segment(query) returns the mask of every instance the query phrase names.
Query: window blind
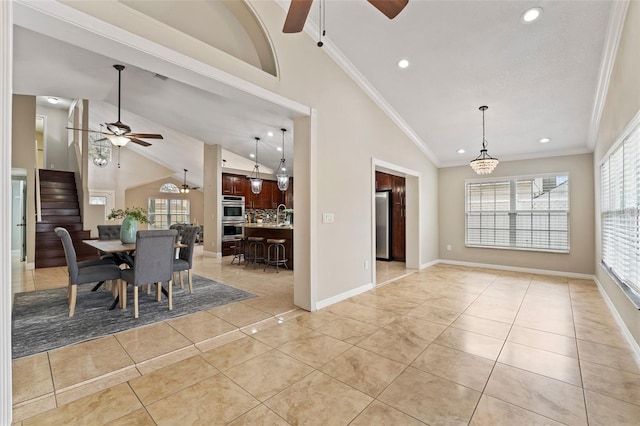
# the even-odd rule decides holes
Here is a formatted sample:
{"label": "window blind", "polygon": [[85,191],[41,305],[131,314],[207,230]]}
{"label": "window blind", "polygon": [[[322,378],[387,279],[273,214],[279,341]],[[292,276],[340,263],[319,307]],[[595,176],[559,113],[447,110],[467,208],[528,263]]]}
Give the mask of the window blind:
{"label": "window blind", "polygon": [[568,175],[562,175],[544,175],[521,177],[509,177],[497,179],[466,182],[466,207],[465,242],[467,246],[524,249],[557,252],[569,252],[569,186]]}
{"label": "window blind", "polygon": [[627,137],[604,161],[601,166],[601,204],[602,262],[612,273],[636,295],[640,297],[640,222],[639,218],[640,190],[640,129],[637,125]]}

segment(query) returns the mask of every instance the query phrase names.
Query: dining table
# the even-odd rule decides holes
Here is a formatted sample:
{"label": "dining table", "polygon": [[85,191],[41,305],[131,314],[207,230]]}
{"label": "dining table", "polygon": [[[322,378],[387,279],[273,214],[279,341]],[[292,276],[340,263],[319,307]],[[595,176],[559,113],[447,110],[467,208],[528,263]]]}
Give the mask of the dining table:
{"label": "dining table", "polygon": [[[113,255],[117,264],[126,264],[128,267],[133,268],[135,260],[134,255],[136,247],[136,243],[124,243],[118,239],[109,240],[91,239],[82,240],[83,243],[95,248],[101,252]],[[119,301],[119,294],[117,294],[110,308],[111,311],[116,307]],[[186,248],[188,246],[177,241],[175,245],[176,250],[182,248]],[[164,295],[168,297],[168,292],[163,286],[161,290]]]}

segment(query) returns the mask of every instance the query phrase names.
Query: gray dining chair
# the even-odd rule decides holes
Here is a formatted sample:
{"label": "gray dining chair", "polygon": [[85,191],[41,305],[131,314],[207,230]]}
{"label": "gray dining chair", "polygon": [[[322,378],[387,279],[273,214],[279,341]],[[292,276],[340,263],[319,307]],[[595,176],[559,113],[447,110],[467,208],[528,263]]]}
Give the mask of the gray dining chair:
{"label": "gray dining chair", "polygon": [[53,230],[61,239],[63,245],[68,271],[69,278],[67,295],[69,304],[69,317],[74,317],[77,294],[77,286],[81,284],[85,284],[101,282],[108,280],[119,280],[121,271],[119,267],[110,260],[103,259],[89,260],[78,262],[74,246],[69,233],[65,228],[57,227]]}
{"label": "gray dining chair", "polygon": [[138,301],[138,287],[143,285],[156,284],[156,301],[160,301],[163,281],[167,283],[167,294],[169,311],[173,309],[172,298],[173,261],[175,256],[175,241],[177,234],[177,230],[148,230],[136,232],[136,255],[134,264],[132,268],[123,270],[121,276],[121,283],[120,300],[122,309],[126,308],[127,283],[133,284],[134,310],[134,318],[138,318],[139,314]]}
{"label": "gray dining chair", "polygon": [[181,288],[184,288],[182,271],[187,271],[188,278],[189,292],[192,293],[192,274],[193,256],[195,245],[199,230],[199,227],[186,227],[183,232],[181,242],[181,243],[187,246],[179,249],[178,257],[173,260],[173,271],[178,273]]}

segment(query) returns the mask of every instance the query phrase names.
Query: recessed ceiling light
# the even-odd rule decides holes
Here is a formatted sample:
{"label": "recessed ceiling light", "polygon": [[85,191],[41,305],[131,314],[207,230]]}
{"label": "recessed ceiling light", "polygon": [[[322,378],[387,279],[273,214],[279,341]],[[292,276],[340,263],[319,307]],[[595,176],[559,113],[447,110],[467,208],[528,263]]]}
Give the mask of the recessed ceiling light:
{"label": "recessed ceiling light", "polygon": [[406,68],[409,66],[409,61],[406,59],[400,59],[397,64],[399,68],[405,69]]}
{"label": "recessed ceiling light", "polygon": [[255,154],[252,153],[248,156],[250,156],[250,158],[255,158]]}
{"label": "recessed ceiling light", "polygon": [[521,16],[521,21],[526,24],[534,22],[540,18],[544,10],[540,7],[534,7],[525,11]]}
{"label": "recessed ceiling light", "polygon": [[546,138],[542,138],[538,141],[541,143],[546,143],[550,142],[551,139],[549,138],[544,137]]}
{"label": "recessed ceiling light", "polygon": [[277,148],[278,151],[282,151],[282,148],[281,147],[277,147]]}
{"label": "recessed ceiling light", "polygon": [[54,104],[56,104],[60,101],[57,98],[53,97],[48,97],[47,99],[49,103]]}
{"label": "recessed ceiling light", "polygon": [[272,137],[274,135],[272,131],[270,131],[266,134],[270,137]]}
{"label": "recessed ceiling light", "polygon": [[461,154],[465,153],[465,150],[461,148],[462,149],[458,149],[457,152],[457,153]]}

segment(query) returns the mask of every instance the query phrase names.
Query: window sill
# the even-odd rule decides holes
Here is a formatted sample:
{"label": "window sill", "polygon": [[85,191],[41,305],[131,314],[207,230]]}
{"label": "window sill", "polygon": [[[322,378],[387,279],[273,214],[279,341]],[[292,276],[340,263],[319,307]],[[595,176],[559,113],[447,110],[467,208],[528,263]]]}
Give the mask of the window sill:
{"label": "window sill", "polygon": [[537,252],[559,254],[569,254],[571,250],[563,250],[543,249],[529,248],[517,247],[497,246],[479,245],[475,245],[465,244],[465,247],[473,248],[494,249],[505,250],[518,251]]}
{"label": "window sill", "polygon": [[636,309],[640,310],[640,296],[636,293],[628,286],[624,283],[601,261],[600,266],[607,274],[611,279],[623,292],[634,306]]}

